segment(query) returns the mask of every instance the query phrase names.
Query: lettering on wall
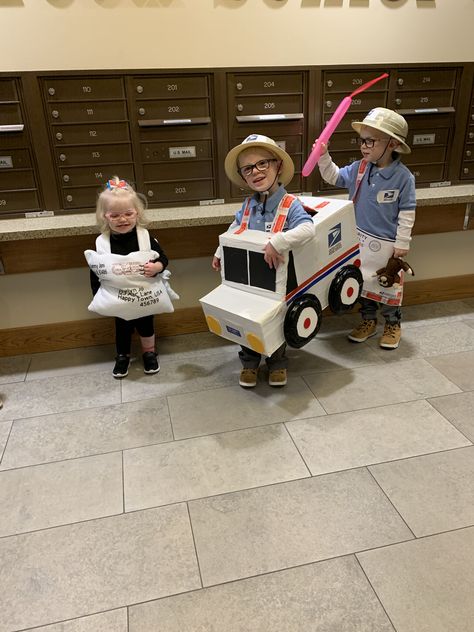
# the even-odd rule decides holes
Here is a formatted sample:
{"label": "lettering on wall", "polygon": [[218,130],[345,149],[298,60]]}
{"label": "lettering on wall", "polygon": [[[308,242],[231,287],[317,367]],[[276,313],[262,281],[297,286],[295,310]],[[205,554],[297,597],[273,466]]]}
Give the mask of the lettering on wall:
{"label": "lettering on wall", "polygon": [[[136,8],[151,9],[151,8],[164,9],[182,4],[182,0],[167,0],[166,2],[158,0],[131,0],[131,2]],[[56,8],[63,9],[78,4],[80,0],[44,0],[50,5]],[[411,0],[367,0],[367,7],[370,8],[370,3],[374,4],[380,2],[387,6],[401,6],[406,4]],[[218,0],[217,3],[224,7],[234,8],[245,5],[248,0]],[[99,7],[106,9],[115,9],[117,5],[116,0],[94,0]],[[257,0],[270,6],[272,5],[281,7],[296,0]],[[436,5],[436,0],[412,0],[417,6]],[[324,3],[313,6],[316,8],[324,8]],[[345,0],[348,7],[351,8],[351,0]],[[297,0],[303,7],[306,0]],[[341,9],[344,2],[344,0],[341,0]]]}

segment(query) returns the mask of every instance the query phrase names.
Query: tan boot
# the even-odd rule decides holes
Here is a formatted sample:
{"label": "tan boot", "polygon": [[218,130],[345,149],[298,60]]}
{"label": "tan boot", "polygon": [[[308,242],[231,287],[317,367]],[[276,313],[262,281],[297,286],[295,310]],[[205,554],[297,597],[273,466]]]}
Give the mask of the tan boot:
{"label": "tan boot", "polygon": [[287,384],[287,370],[283,368],[281,369],[271,370],[269,373],[269,386],[283,386]]}
{"label": "tan boot", "polygon": [[241,371],[239,381],[239,385],[245,388],[251,388],[256,386],[257,382],[257,369],[249,368],[243,368]]}
{"label": "tan boot", "polygon": [[348,335],[348,339],[354,342],[360,343],[365,341],[376,334],[376,330],[377,320],[372,319],[370,320],[365,319]]}
{"label": "tan boot", "polygon": [[385,323],[384,331],[379,344],[381,348],[390,349],[394,349],[398,348],[401,336],[401,328],[400,324],[396,323]]}

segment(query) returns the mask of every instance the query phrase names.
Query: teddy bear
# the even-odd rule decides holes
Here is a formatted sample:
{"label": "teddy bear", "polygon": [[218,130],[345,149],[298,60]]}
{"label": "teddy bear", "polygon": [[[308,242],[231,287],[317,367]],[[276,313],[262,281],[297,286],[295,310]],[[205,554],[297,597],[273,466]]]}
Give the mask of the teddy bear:
{"label": "teddy bear", "polygon": [[408,263],[399,258],[393,256],[388,259],[387,263],[384,267],[377,270],[374,276],[378,276],[378,281],[381,286],[386,288],[394,286],[395,287],[400,287],[401,276],[397,273],[401,270],[403,270],[414,277],[414,271]]}

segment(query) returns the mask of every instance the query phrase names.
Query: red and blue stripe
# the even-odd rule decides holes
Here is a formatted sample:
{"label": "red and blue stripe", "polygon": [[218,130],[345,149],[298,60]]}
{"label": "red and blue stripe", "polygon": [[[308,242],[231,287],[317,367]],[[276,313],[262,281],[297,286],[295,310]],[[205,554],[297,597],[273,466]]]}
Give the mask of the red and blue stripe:
{"label": "red and blue stripe", "polygon": [[329,263],[328,264],[306,280],[296,288],[286,295],[285,300],[288,305],[297,298],[308,291],[312,287],[344,265],[360,253],[359,243],[351,248]]}

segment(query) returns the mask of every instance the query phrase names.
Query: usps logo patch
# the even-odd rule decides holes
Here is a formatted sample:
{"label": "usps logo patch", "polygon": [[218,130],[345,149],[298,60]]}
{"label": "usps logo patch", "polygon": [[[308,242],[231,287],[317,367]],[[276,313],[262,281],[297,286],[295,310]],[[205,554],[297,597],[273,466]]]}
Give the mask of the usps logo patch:
{"label": "usps logo patch", "polygon": [[342,248],[342,231],[341,222],[333,227],[328,231],[328,246],[329,254],[332,254],[338,250]]}
{"label": "usps logo patch", "polygon": [[377,194],[377,202],[380,203],[391,203],[395,202],[398,198],[399,194],[399,190],[387,190],[383,191],[379,191]]}

